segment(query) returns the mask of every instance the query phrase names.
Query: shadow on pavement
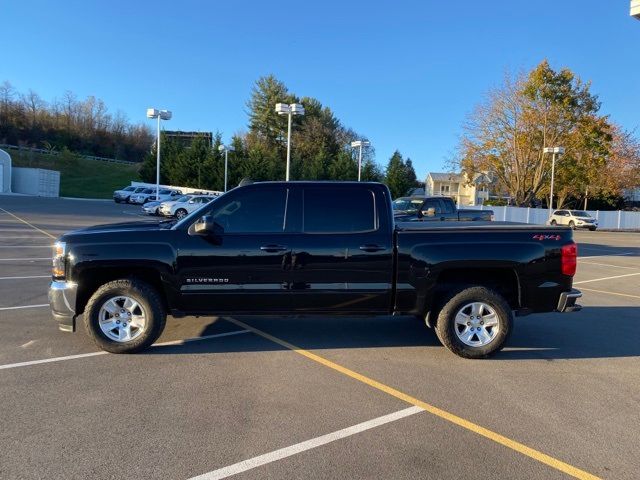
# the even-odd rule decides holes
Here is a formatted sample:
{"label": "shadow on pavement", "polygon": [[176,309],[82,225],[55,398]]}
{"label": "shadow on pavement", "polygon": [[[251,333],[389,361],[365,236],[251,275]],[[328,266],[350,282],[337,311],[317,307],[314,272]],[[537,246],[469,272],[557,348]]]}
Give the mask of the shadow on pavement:
{"label": "shadow on pavement", "polygon": [[[581,242],[574,238],[578,246],[578,253],[579,257],[599,256],[616,255],[626,254],[623,256],[640,256],[640,247],[624,246],[615,246],[600,244]],[[640,234],[637,239],[640,243]]]}
{"label": "shadow on pavement", "polygon": [[[585,307],[582,311],[563,314],[541,314],[516,318],[514,332],[507,344],[506,349],[494,356],[492,360],[516,360],[541,359],[550,361],[562,359],[640,357],[640,307]],[[444,348],[439,343],[433,331],[426,328],[422,322],[412,317],[373,317],[369,318],[306,316],[302,317],[238,317],[243,322],[302,348],[314,351],[328,349],[368,349],[402,347],[425,347],[425,354],[429,354],[429,347]],[[278,351],[286,348],[254,334],[243,334],[173,346],[158,346],[147,351],[147,355]],[[206,326],[200,335],[210,335],[242,329],[226,321],[218,321]]]}

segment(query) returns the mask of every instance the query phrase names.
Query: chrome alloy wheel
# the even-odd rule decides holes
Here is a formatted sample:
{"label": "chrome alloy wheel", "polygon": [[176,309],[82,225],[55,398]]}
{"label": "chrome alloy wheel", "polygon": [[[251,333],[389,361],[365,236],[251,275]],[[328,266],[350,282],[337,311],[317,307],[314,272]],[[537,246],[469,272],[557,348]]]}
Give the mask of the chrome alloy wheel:
{"label": "chrome alloy wheel", "polygon": [[455,319],[455,332],[459,339],[466,345],[473,347],[482,347],[487,345],[493,341],[499,332],[499,319],[494,309],[486,303],[480,302],[474,302],[464,305],[457,313]]}
{"label": "chrome alloy wheel", "polygon": [[105,301],[99,311],[99,325],[102,333],[111,340],[122,343],[131,341],[140,336],[145,330],[147,323],[147,318],[145,310],[137,301],[130,297],[126,296],[116,296]]}

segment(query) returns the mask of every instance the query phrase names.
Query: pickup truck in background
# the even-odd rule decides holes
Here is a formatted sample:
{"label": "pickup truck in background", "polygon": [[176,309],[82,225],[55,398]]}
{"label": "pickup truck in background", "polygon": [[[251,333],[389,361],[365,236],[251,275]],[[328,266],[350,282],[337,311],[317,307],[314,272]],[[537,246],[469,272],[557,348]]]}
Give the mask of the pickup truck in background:
{"label": "pickup truck in background", "polygon": [[514,314],[578,310],[581,293],[571,287],[578,253],[569,228],[486,222],[395,222],[389,190],[383,184],[362,182],[266,182],[237,187],[178,221],[138,222],[90,227],[65,234],[56,242],[49,298],[53,316],[63,331],[75,331],[77,316],[82,315],[86,330],[100,348],[115,353],[133,353],[149,347],[163,332],[167,315],[265,314],[413,315],[425,320],[445,346],[458,355],[469,358],[483,358],[501,350],[512,331]]}
{"label": "pickup truck in background", "polygon": [[429,197],[419,196],[413,196],[411,197],[402,197],[394,200],[392,204],[394,216],[397,221],[494,221],[494,212],[490,210],[466,209],[458,210],[452,198],[444,196]]}

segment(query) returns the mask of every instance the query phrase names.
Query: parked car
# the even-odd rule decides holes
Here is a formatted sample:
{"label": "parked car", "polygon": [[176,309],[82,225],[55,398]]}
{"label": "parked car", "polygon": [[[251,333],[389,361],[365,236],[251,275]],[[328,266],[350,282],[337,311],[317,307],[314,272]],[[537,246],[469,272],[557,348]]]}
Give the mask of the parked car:
{"label": "parked car", "polygon": [[170,200],[174,198],[177,198],[183,194],[179,190],[167,189],[160,189],[156,197],[156,188],[146,188],[141,192],[131,195],[130,199],[130,203],[139,204],[144,204],[150,201],[161,201]]}
{"label": "parked car", "polygon": [[160,206],[160,214],[164,216],[171,216],[172,206],[179,203],[183,204],[188,202],[189,199],[194,195],[189,194],[185,195],[179,197],[174,200],[168,201],[163,201]]}
{"label": "parked car", "polygon": [[161,201],[149,201],[142,206],[142,210],[144,214],[153,215],[161,215],[160,211],[160,207],[162,203]]}
{"label": "parked car", "polygon": [[394,216],[397,221],[494,221],[494,213],[492,210],[466,209],[457,209],[454,201],[449,197],[442,196],[436,197],[413,196],[411,197],[402,197],[394,200],[392,204]]}
{"label": "parked car", "polygon": [[129,203],[136,204],[143,204],[147,202],[151,197],[155,195],[155,189],[146,188],[139,192],[131,195],[129,199]]}
{"label": "parked car", "polygon": [[113,353],[134,353],[149,347],[163,332],[167,315],[274,314],[415,315],[425,320],[445,346],[461,357],[482,358],[501,350],[513,330],[513,316],[539,312],[579,310],[576,301],[582,294],[571,287],[577,264],[577,248],[569,228],[494,222],[394,222],[389,191],[383,184],[364,182],[263,182],[235,188],[177,222],[138,222],[90,227],[63,235],[56,241],[49,298],[53,316],[63,331],[76,331],[76,316],[82,315],[86,330],[100,348]]}
{"label": "parked car", "polygon": [[212,200],[218,197],[206,195],[192,195],[186,202],[177,202],[169,206],[168,209],[163,209],[162,213],[167,216],[174,216],[179,219],[183,218],[194,211],[200,208]]}
{"label": "parked car", "polygon": [[578,210],[555,210],[552,214],[547,222],[548,225],[566,225],[573,229],[580,228],[587,228],[591,231],[595,231],[598,227],[598,221],[589,215],[586,211]]}
{"label": "parked car", "polygon": [[116,203],[122,203],[120,202],[128,203],[131,195],[140,193],[145,190],[146,187],[136,187],[131,186],[118,190],[114,191],[113,198]]}

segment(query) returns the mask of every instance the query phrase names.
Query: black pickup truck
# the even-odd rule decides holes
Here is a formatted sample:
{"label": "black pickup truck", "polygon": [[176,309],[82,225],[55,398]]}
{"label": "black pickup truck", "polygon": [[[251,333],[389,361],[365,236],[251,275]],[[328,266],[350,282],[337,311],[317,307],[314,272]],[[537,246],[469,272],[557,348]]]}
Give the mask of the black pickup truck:
{"label": "black pickup truck", "polygon": [[395,223],[388,189],[383,184],[346,182],[263,182],[236,188],[179,221],[124,223],[91,227],[62,235],[56,244],[49,298],[54,317],[63,331],[75,331],[76,317],[82,314],[88,332],[99,347],[113,353],[134,353],[150,346],[162,333],[167,316],[223,314],[283,314],[416,315],[434,328],[440,341],[456,354],[469,358],[483,358],[501,349],[512,331],[513,314],[577,310],[580,292],[571,288],[578,253],[569,228],[480,222]]}
{"label": "black pickup truck", "polygon": [[452,198],[444,196],[433,197],[415,196],[410,197],[402,197],[393,201],[392,208],[396,222],[415,221],[494,221],[494,211],[486,209],[485,210],[475,209],[458,209]]}

